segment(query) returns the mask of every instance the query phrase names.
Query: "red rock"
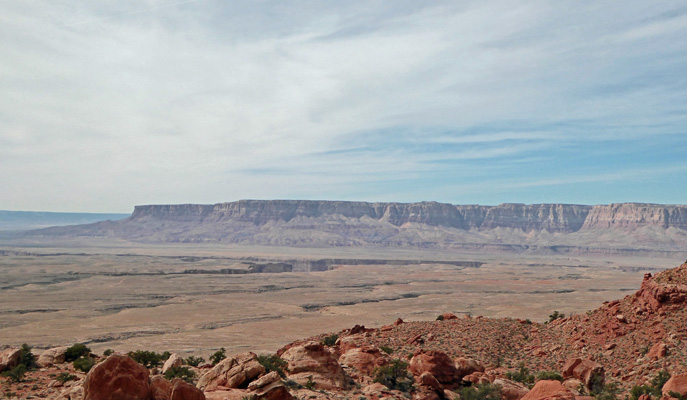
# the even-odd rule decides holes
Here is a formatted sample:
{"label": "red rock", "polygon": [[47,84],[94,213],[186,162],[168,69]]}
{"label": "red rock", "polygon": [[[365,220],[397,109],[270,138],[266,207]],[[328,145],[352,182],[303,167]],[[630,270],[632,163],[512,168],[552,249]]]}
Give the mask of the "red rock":
{"label": "red rock", "polygon": [[162,368],[162,372],[163,374],[171,368],[176,367],[180,367],[183,365],[183,361],[182,357],[175,353],[172,353],[168,359],[164,363]]}
{"label": "red rock", "polygon": [[204,392],[207,400],[245,400],[246,398],[250,398],[251,394],[247,390],[237,389],[229,389],[227,390]]}
{"label": "red rock", "polygon": [[682,396],[687,395],[687,372],[682,374],[674,375],[666,382],[662,388],[662,392],[664,396],[668,396],[669,392],[674,392],[678,393]]}
{"label": "red rock", "polygon": [[171,395],[172,387],[172,383],[168,380],[162,376],[158,375],[153,377],[150,381],[149,389],[148,400],[169,400]]}
{"label": "red rock", "polygon": [[664,342],[661,342],[654,344],[649,351],[647,355],[648,358],[652,360],[658,360],[665,357],[667,353],[667,347],[665,343]]}
{"label": "red rock", "polygon": [[2,372],[14,368],[18,364],[21,352],[21,349],[15,349],[9,348],[0,352],[0,372]]}
{"label": "red rock", "polygon": [[582,360],[578,358],[569,359],[564,366],[562,371],[562,375],[564,379],[572,377],[578,379],[583,382],[588,389],[589,389],[593,383],[603,384],[605,380],[605,370],[601,365],[589,359]]}
{"label": "red rock", "polygon": [[332,353],[326,350],[324,346],[317,342],[309,342],[304,345],[291,347],[282,354],[281,358],[287,362],[287,374],[290,378],[303,385],[307,383],[310,376],[315,383],[317,389],[341,389],[346,387],[346,382],[343,370]]}
{"label": "red rock", "polygon": [[265,372],[264,367],[257,362],[257,355],[251,352],[247,352],[238,354],[230,358],[226,358],[200,377],[197,384],[198,388],[207,391],[212,391],[219,387],[234,388],[246,387],[249,382]]}
{"label": "red rock", "polygon": [[419,385],[426,387],[437,392],[443,392],[443,388],[441,384],[432,374],[428,372],[423,372],[419,377],[415,378]]}
{"label": "red rock", "polygon": [[519,400],[523,398],[529,391],[529,389],[523,385],[519,383],[514,382],[507,379],[503,379],[499,378],[494,380],[493,384],[501,387],[501,391],[502,399],[507,400]]}
{"label": "red rock", "polygon": [[387,364],[391,361],[391,357],[386,353],[382,351],[378,348],[373,346],[362,346],[364,347],[350,349],[340,356],[338,361],[342,365],[353,368],[365,375],[371,376],[376,368]]}
{"label": "red rock", "polygon": [[269,373],[252,382],[248,387],[250,391],[254,392],[253,399],[258,400],[292,400],[293,396],[289,392],[281,380],[279,375],[275,370]]}
{"label": "red rock", "polygon": [[423,335],[421,334],[417,334],[411,338],[405,343],[410,344],[420,344],[424,343],[424,340],[422,338]]}
{"label": "red rock", "polygon": [[455,384],[461,377],[458,372],[452,359],[446,354],[442,352],[433,350],[418,350],[410,361],[409,371],[414,375],[419,376],[425,372],[431,373],[441,384]]}
{"label": "red rock", "polygon": [[474,372],[471,374],[467,375],[462,378],[463,381],[470,382],[475,385],[487,383],[491,383],[491,381],[488,376],[484,373],[480,372]]}
{"label": "red rock", "polygon": [[394,326],[397,326],[402,324],[405,322],[400,318],[399,318],[394,322]]}
{"label": "red rock", "polygon": [[471,358],[459,357],[454,360],[454,364],[460,376],[465,376],[471,374],[475,372],[484,372],[485,368],[483,364],[476,360]]}
{"label": "red rock", "polygon": [[193,385],[182,380],[176,377],[172,382],[172,388],[170,396],[170,400],[206,400],[204,393],[199,389]]}
{"label": "red rock", "polygon": [[134,400],[146,400],[149,388],[148,378],[149,374],[147,369],[129,357],[124,355],[115,354],[110,356],[104,361],[96,365],[90,370],[85,379],[83,384],[84,400],[117,400],[121,399]]}
{"label": "red rock", "polygon": [[439,316],[443,317],[443,320],[449,320],[458,319],[458,318],[455,314],[451,313],[444,313]]}
{"label": "red rock", "polygon": [[535,385],[526,395],[521,398],[521,400],[575,400],[575,395],[560,382],[555,380],[540,380]]}
{"label": "red rock", "polygon": [[354,327],[349,330],[349,334],[351,334],[352,335],[366,332],[366,330],[364,326],[360,325],[355,325]]}

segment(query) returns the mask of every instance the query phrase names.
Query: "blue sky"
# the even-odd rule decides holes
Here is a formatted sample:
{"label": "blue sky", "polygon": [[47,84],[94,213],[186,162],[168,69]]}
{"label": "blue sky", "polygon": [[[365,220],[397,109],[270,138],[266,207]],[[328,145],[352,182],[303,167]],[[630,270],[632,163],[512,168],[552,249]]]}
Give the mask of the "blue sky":
{"label": "blue sky", "polygon": [[87,212],[129,212],[138,204],[179,203],[211,203],[244,199],[314,199],[411,202],[429,200],[461,204],[496,204],[504,202],[598,204],[629,201],[686,204],[687,196],[687,4],[684,0],[655,2],[501,1],[422,2],[410,1],[163,1],[47,1],[0,2],[0,209]]}

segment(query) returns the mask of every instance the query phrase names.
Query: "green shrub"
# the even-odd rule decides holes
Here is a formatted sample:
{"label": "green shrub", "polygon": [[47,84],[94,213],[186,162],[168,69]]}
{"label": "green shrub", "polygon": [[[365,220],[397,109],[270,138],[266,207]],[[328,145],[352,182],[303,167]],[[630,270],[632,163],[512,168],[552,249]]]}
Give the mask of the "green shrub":
{"label": "green shrub", "polygon": [[413,385],[413,380],[412,375],[407,371],[408,363],[395,358],[387,365],[376,368],[374,372],[374,381],[382,384],[393,390],[399,390],[405,392],[409,391]]}
{"label": "green shrub", "polygon": [[158,353],[152,351],[138,350],[137,351],[128,353],[128,356],[135,360],[137,362],[149,368],[157,367],[161,365],[170,357],[170,352]]}
{"label": "green shrub", "polygon": [[630,400],[637,400],[641,395],[646,394],[650,395],[653,398],[660,398],[662,395],[662,388],[666,382],[670,379],[670,375],[668,371],[664,370],[660,370],[657,375],[653,377],[649,385],[637,385],[632,388],[630,394]]}
{"label": "green shrub", "polygon": [[27,371],[26,365],[21,364],[16,365],[16,366],[9,370],[2,372],[2,376],[13,382],[21,382],[24,378]]}
{"label": "green shrub", "polygon": [[88,355],[92,350],[82,343],[76,343],[67,349],[65,353],[65,361],[68,362],[74,361],[81,357]]}
{"label": "green shrub", "polygon": [[561,313],[557,312],[559,311],[555,311],[550,315],[549,316],[549,321],[547,322],[552,322],[557,319],[560,319],[565,318],[565,314]]}
{"label": "green shrub", "polygon": [[380,345],[380,350],[381,350],[388,354],[392,354],[394,351],[394,349],[388,346],[383,346],[385,345],[381,346]]}
{"label": "green shrub", "polygon": [[221,361],[226,358],[226,350],[223,346],[222,348],[211,355],[210,355],[209,359],[213,366],[217,364]]}
{"label": "green shrub", "polygon": [[192,383],[194,376],[195,378],[195,373],[187,367],[171,367],[164,373],[164,377],[168,380],[172,380],[175,378],[179,378],[189,383]]}
{"label": "green shrub", "polygon": [[621,391],[617,384],[611,383],[612,384],[603,385],[601,389],[595,395],[596,400],[617,400],[617,396]]}
{"label": "green shrub", "polygon": [[289,389],[295,390],[304,388],[303,387],[303,386],[294,380],[290,379],[286,379],[288,380],[283,381],[284,385]]}
{"label": "green shrub", "polygon": [[506,373],[506,377],[511,380],[514,381],[526,384],[530,384],[534,383],[534,375],[530,374],[529,368],[526,368],[524,362],[519,364],[519,370],[515,372],[510,372],[510,371]]}
{"label": "green shrub", "polygon": [[562,376],[558,372],[552,371],[542,371],[537,374],[536,379],[537,381],[542,380],[557,380],[563,382],[563,380]]}
{"label": "green shrub", "polygon": [[312,390],[314,390],[316,386],[316,382],[314,382],[312,376],[308,376],[307,382],[303,385],[305,389]]}
{"label": "green shrub", "polygon": [[67,372],[62,372],[54,378],[57,381],[61,381],[59,382],[65,383],[72,380],[76,380],[77,378],[76,376]]}
{"label": "green shrub", "polygon": [[95,364],[95,360],[93,358],[86,356],[77,359],[73,361],[73,365],[76,370],[80,370],[87,373]]}
{"label": "green shrub", "polygon": [[438,321],[442,321],[444,320],[444,316],[442,315],[440,315],[436,317],[437,322]]}
{"label": "green shrub", "polygon": [[331,335],[326,337],[322,339],[321,343],[325,345],[330,347],[335,345],[339,337],[337,334],[333,334]]}
{"label": "green shrub", "polygon": [[185,363],[191,366],[196,367],[202,363],[206,362],[205,361],[204,358],[200,357],[190,356],[189,357],[185,359]]}
{"label": "green shrub", "polygon": [[282,359],[277,355],[259,355],[256,360],[265,368],[267,372],[276,371],[283,379],[286,376],[284,370],[287,366],[287,362]]}
{"label": "green shrub", "polygon": [[30,370],[36,367],[36,356],[31,352],[31,348],[28,344],[24,343],[20,349],[20,354],[18,362],[18,365],[25,365],[26,370]]}
{"label": "green shrub", "polygon": [[112,349],[106,349],[103,353],[104,356],[107,357],[113,354],[114,354],[114,350]]}
{"label": "green shrub", "polygon": [[489,383],[485,383],[474,386],[470,386],[461,388],[459,392],[461,400],[501,400],[501,391],[500,387]]}

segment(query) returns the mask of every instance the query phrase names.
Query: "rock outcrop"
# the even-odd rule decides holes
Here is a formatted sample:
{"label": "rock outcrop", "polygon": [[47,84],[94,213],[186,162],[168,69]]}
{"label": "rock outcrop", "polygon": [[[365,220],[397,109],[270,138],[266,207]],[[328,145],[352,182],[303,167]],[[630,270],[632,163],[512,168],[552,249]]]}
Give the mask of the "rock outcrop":
{"label": "rock outcrop", "polygon": [[524,396],[520,400],[575,400],[575,395],[560,382],[553,380],[542,380],[537,382],[533,388]]}
{"label": "rock outcrop", "polygon": [[439,351],[431,350],[419,350],[414,355],[410,361],[409,370],[415,376],[419,376],[426,372],[431,374],[441,383],[445,385],[451,385],[457,383],[461,377],[452,360],[447,354]]}
{"label": "rock outcrop", "polygon": [[257,361],[257,354],[250,352],[238,354],[232,357],[222,360],[209,371],[202,375],[197,382],[197,387],[206,391],[215,390],[219,388],[245,388],[254,379],[265,372],[265,368]]}
{"label": "rock outcrop", "polygon": [[140,400],[146,400],[148,395],[149,387],[149,372],[145,367],[137,363],[131,358],[125,355],[113,354],[101,363],[95,365],[89,372],[84,381],[83,386],[84,400],[115,400],[119,399]]}
{"label": "rock outcrop", "polygon": [[287,362],[287,376],[302,385],[306,385],[310,381],[314,383],[316,389],[341,389],[346,387],[346,379],[342,368],[334,355],[330,352],[321,344],[317,342],[310,342],[303,345],[291,347],[282,354],[281,358]]}
{"label": "rock outcrop", "polygon": [[21,350],[19,349],[8,348],[0,352],[0,372],[8,370],[14,367],[18,364],[21,352]]}
{"label": "rock outcrop", "polygon": [[603,366],[589,359],[572,358],[568,360],[565,364],[562,371],[562,375],[564,379],[569,378],[574,378],[579,380],[584,383],[587,388],[591,389],[593,385],[603,386],[605,379],[605,371]]}
{"label": "rock outcrop", "polygon": [[43,368],[51,366],[55,364],[60,364],[65,362],[65,354],[68,347],[66,346],[48,349],[41,353],[36,362],[39,367]]}

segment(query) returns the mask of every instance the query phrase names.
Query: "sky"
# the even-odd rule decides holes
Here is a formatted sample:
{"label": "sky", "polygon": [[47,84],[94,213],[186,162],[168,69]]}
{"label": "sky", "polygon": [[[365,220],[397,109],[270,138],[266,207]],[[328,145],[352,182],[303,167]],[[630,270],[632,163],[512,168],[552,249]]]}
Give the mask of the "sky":
{"label": "sky", "polygon": [[687,2],[683,1],[387,1],[232,1],[211,0],[23,1],[0,0],[0,209],[75,212],[130,212],[140,204],[216,203],[246,199],[300,199],[410,202],[435,201],[457,204],[542,203],[603,204],[617,202],[687,203]]}

